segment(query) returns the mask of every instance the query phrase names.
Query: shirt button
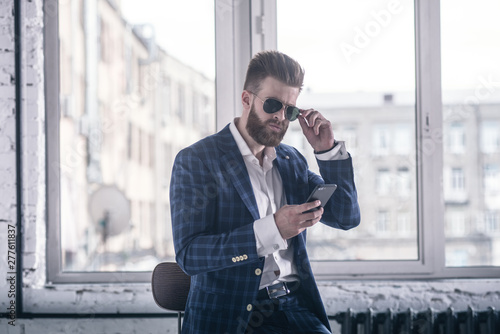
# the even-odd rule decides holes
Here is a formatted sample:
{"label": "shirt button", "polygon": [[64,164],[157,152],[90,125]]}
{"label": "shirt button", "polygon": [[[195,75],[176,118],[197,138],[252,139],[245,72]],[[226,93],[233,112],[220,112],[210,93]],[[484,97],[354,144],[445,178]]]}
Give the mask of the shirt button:
{"label": "shirt button", "polygon": [[260,275],[262,274],[262,270],[259,268],[258,267],[255,271],[255,275],[259,276]]}
{"label": "shirt button", "polygon": [[275,244],[274,246],[273,244],[273,249],[276,250],[280,249],[279,248],[279,245]]}
{"label": "shirt button", "polygon": [[248,304],[247,307],[247,311],[249,311],[250,312],[253,308],[254,307],[250,304]]}

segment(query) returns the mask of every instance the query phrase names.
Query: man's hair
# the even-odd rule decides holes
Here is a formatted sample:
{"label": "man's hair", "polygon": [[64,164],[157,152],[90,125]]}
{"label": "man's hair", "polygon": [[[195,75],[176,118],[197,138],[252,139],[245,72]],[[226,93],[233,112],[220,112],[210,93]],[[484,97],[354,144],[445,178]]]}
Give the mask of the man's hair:
{"label": "man's hair", "polygon": [[304,70],[297,61],[286,55],[278,51],[263,51],[256,54],[249,63],[244,84],[244,89],[257,94],[261,89],[260,85],[263,80],[269,76],[289,86],[299,88],[299,92],[302,89],[304,76]]}

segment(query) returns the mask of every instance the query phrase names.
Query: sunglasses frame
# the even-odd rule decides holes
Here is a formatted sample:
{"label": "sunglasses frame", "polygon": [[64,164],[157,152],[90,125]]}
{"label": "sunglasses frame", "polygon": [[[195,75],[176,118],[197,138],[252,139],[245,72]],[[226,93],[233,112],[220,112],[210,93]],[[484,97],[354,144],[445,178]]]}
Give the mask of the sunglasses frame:
{"label": "sunglasses frame", "polygon": [[[298,107],[284,104],[284,103],[279,100],[275,98],[268,98],[265,100],[261,99],[258,95],[252,92],[249,92],[263,102],[263,109],[266,113],[271,114],[278,112],[284,109],[285,107],[285,115],[288,120],[292,122],[296,120],[300,114],[300,110]],[[268,100],[278,102],[282,105],[281,106],[278,110],[274,111],[270,111],[266,110],[266,105],[266,104]],[[268,107],[270,105],[268,104],[267,104]]]}

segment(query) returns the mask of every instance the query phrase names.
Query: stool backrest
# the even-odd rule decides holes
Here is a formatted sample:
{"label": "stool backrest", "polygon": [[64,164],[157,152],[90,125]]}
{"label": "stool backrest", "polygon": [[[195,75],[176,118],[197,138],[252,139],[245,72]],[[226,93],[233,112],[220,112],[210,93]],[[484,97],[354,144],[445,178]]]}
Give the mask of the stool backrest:
{"label": "stool backrest", "polygon": [[164,262],[157,265],[153,271],[152,278],[152,289],[153,297],[158,306],[165,309],[180,312],[184,311],[190,287],[190,276],[183,272],[176,262]]}

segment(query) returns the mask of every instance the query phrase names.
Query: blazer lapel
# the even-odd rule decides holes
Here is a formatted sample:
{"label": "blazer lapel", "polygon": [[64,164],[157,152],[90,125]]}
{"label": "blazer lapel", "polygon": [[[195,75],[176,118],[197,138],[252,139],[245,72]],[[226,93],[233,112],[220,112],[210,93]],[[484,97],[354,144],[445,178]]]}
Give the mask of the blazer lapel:
{"label": "blazer lapel", "polygon": [[260,219],[260,216],[250,180],[243,158],[233,137],[227,125],[220,133],[219,148],[226,153],[221,159],[221,168],[225,170],[231,181],[245,205],[248,209],[255,220]]}
{"label": "blazer lapel", "polygon": [[276,150],[277,157],[274,163],[276,165],[281,176],[287,202],[287,204],[294,204],[296,191],[297,191],[296,184],[295,172],[293,167],[293,163],[290,161],[290,157],[282,152],[278,146]]}

